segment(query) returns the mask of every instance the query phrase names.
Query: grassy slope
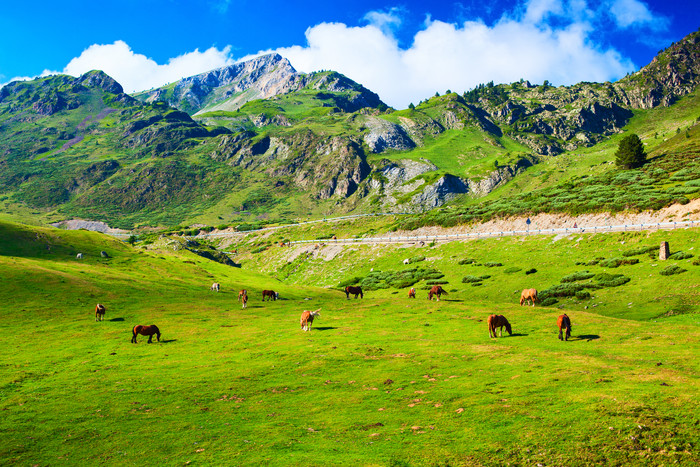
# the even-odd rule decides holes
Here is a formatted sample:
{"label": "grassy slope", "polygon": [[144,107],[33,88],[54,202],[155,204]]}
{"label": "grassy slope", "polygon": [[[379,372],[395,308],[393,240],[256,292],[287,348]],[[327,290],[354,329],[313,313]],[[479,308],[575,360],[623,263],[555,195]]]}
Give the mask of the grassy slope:
{"label": "grassy slope", "polygon": [[[573,303],[563,303],[574,324],[574,339],[564,344],[556,339],[554,323],[560,309],[519,307],[510,292],[524,279],[498,274],[481,288],[490,298],[460,286],[442,302],[410,301],[389,291],[367,293],[365,299],[348,301],[336,291],[275,282],[246,269],[235,269],[176,252],[136,250],[102,235],[82,231],[61,232],[0,223],[0,255],[3,345],[0,349],[0,405],[2,409],[0,457],[4,463],[37,464],[134,463],[146,458],[164,464],[213,463],[323,465],[536,464],[561,465],[698,462],[697,402],[698,314],[685,314],[648,322],[590,313]],[[436,247],[429,256],[493,255],[493,259],[521,260],[526,249],[546,248],[553,258],[529,258],[527,265],[543,264],[535,277],[539,284],[564,272],[573,252],[593,249],[612,256],[620,238],[601,234],[577,247],[574,240],[526,239],[516,246],[506,239]],[[493,340],[487,338],[485,317],[494,312],[506,314],[514,326],[514,336]],[[157,323],[163,332],[161,344],[129,344],[131,325]],[[620,290],[633,297],[642,285],[664,287],[646,276],[647,261],[636,268],[633,281]],[[320,308],[323,312],[312,333],[302,333],[297,326],[300,310]],[[376,249],[374,268],[401,267],[396,261],[405,251],[383,254]],[[688,249],[697,232],[668,233],[672,247]],[[239,310],[234,291],[244,285],[252,292],[249,309]],[[285,300],[264,304],[258,299],[260,289],[273,287]],[[330,262],[323,271],[308,274],[307,284],[317,283],[340,264]],[[95,324],[92,311],[97,300],[107,305],[106,321]],[[697,277],[697,265],[694,270],[669,278],[667,284]],[[346,267],[367,253],[362,251],[346,256]],[[452,261],[434,259],[434,265],[446,272]],[[214,279],[222,283],[221,294],[207,291]],[[366,258],[345,274],[364,272]],[[643,238],[627,235],[625,248]],[[651,303],[639,301],[640,317]],[[99,250],[109,251],[111,260],[98,257]],[[74,256],[79,250],[87,256],[80,263]],[[269,261],[281,250],[269,249]]]}

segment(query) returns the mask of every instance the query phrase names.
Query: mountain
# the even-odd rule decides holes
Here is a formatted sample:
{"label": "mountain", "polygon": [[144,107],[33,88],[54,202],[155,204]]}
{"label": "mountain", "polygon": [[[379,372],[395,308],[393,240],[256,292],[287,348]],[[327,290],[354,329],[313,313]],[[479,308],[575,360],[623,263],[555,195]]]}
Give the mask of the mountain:
{"label": "mountain", "polygon": [[530,190],[556,182],[581,171],[607,173],[617,135],[632,128],[642,132],[643,140],[661,157],[666,157],[668,130],[685,128],[688,141],[695,141],[697,131],[689,131],[698,114],[697,88],[700,75],[700,43],[698,31],[661,52],[648,66],[616,83],[581,83],[571,86],[532,85],[526,81],[497,85],[486,83],[468,91],[434,96],[404,110],[390,109],[372,92],[335,71],[298,74],[282,56],[269,55],[181,80],[166,87],[133,96],[126,95],[118,83],[98,70],[77,78],[61,75],[8,84],[0,90],[0,137],[4,143],[0,157],[0,202],[4,210],[49,222],[77,217],[106,222],[114,227],[173,226],[184,223],[222,224],[357,212],[399,211],[422,212],[450,203],[470,207],[489,194],[518,186],[512,179],[528,180]]}
{"label": "mountain", "polygon": [[334,93],[347,93],[348,97],[340,107],[346,112],[352,112],[365,107],[386,108],[377,95],[358,84],[337,73],[315,73],[307,74],[299,73],[294,69],[289,61],[278,54],[269,54],[180,80],[165,87],[142,93],[138,93],[134,97],[145,102],[165,102],[172,106],[191,114],[220,110],[235,111],[247,102],[259,99],[268,99],[280,95],[305,89],[330,91]]}

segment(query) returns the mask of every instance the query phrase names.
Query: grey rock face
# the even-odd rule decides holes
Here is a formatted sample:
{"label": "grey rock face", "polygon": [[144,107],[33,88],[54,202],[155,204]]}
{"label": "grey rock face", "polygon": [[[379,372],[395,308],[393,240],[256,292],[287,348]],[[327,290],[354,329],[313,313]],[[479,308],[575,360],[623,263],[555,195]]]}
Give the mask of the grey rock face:
{"label": "grey rock face", "polygon": [[408,150],[417,146],[401,126],[395,124],[383,119],[374,117],[367,117],[366,125],[369,131],[365,134],[364,139],[365,143],[369,146],[371,151],[375,153],[380,153],[388,149],[401,150]]}

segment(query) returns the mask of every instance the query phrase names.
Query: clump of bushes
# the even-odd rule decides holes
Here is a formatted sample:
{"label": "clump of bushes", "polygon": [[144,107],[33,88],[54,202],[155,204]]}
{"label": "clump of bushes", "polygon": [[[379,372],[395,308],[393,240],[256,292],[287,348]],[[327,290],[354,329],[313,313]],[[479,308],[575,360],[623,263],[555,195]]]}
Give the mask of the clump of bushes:
{"label": "clump of bushes", "polygon": [[670,255],[668,258],[670,260],[680,260],[689,259],[693,257],[693,255],[689,253],[680,251]]}
{"label": "clump of bushes", "polygon": [[426,281],[426,285],[428,286],[439,285],[444,285],[450,283],[447,281],[432,280],[430,281]]}
{"label": "clump of bushes", "polygon": [[410,258],[409,259],[409,264],[425,261],[426,257],[424,256],[418,256]]}
{"label": "clump of bushes", "polygon": [[484,263],[484,266],[489,267],[499,267],[503,266],[502,263],[496,262],[488,262]]}
{"label": "clump of bushes", "polygon": [[460,265],[465,265],[472,264],[476,263],[476,260],[472,258],[468,258],[466,259],[461,260],[457,263]]}
{"label": "clump of bushes", "polygon": [[636,256],[658,251],[659,247],[655,246],[641,246],[634,249],[623,252],[622,255],[625,257]]}
{"label": "clump of bushes", "polygon": [[599,259],[595,259],[585,262],[578,262],[574,263],[577,265],[584,266],[592,266],[597,265],[600,261]]}
{"label": "clump of bushes", "polygon": [[580,300],[586,300],[591,298],[590,292],[589,292],[585,290],[580,290],[575,293],[576,298]]}
{"label": "clump of bushes", "polygon": [[444,277],[444,274],[434,269],[426,269],[415,268],[399,271],[375,271],[371,272],[365,277],[356,277],[349,281],[340,282],[339,287],[343,288],[348,285],[352,285],[356,284],[367,290],[373,290],[391,288],[406,288],[412,286],[422,280],[436,280]]}
{"label": "clump of bushes", "polygon": [[676,265],[670,265],[660,271],[660,274],[663,275],[668,276],[682,273],[687,271],[683,269]]}
{"label": "clump of bushes", "polygon": [[505,268],[504,273],[510,274],[518,272],[522,270],[521,268],[517,267],[510,267],[506,269]]}
{"label": "clump of bushes", "polygon": [[596,275],[587,271],[581,271],[566,276],[561,279],[561,282],[565,283],[570,282],[574,282],[582,280],[586,280],[591,278]]}
{"label": "clump of bushes", "polygon": [[543,306],[551,306],[559,302],[558,301],[556,298],[552,297],[548,297],[540,301],[540,304]]}
{"label": "clump of bushes", "polygon": [[636,258],[625,258],[618,257],[600,261],[599,266],[607,268],[616,268],[622,265],[631,265],[639,263],[639,260]]}
{"label": "clump of bushes", "polygon": [[527,275],[533,274],[537,272],[538,271],[534,268],[532,268],[528,270],[524,273]]}
{"label": "clump of bushes", "polygon": [[462,283],[469,283],[474,286],[475,285],[482,285],[482,281],[490,278],[492,276],[488,275],[477,276],[467,275],[469,276],[465,276],[462,280]]}
{"label": "clump of bushes", "polygon": [[594,288],[615,287],[620,286],[632,280],[622,274],[617,274],[601,273],[596,275],[592,278],[597,282],[594,285],[598,287],[589,287]]}

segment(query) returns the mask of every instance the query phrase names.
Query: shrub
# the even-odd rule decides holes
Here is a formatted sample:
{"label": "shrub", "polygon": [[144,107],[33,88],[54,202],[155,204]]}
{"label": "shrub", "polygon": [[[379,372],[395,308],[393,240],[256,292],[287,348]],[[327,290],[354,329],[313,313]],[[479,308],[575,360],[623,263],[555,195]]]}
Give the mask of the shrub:
{"label": "shrub", "polygon": [[584,288],[584,286],[580,284],[570,283],[563,284],[559,284],[551,287],[541,292],[541,296],[545,298],[552,297],[567,297],[574,296],[576,293]]}
{"label": "shrub", "polygon": [[462,278],[462,283],[472,283],[481,282],[482,279],[478,277],[469,275]]}
{"label": "shrub", "polygon": [[534,268],[528,270],[524,273],[527,275],[536,273],[538,271]]}
{"label": "shrub", "polygon": [[470,284],[472,285],[470,286],[480,286],[484,284],[481,282],[475,282]]}
{"label": "shrub", "polygon": [[617,151],[615,154],[615,164],[619,167],[626,169],[640,167],[646,163],[647,157],[643,144],[637,134],[633,133],[621,139]]}
{"label": "shrub", "polygon": [[418,262],[425,261],[425,256],[417,256],[415,257],[409,258],[409,264],[415,263]]}
{"label": "shrub", "polygon": [[467,258],[469,259],[464,259],[459,261],[458,264],[460,265],[464,265],[476,263],[476,260],[471,258]]}
{"label": "shrub", "polygon": [[504,273],[510,274],[518,272],[522,270],[521,268],[517,267],[511,267],[504,270]]}
{"label": "shrub", "polygon": [[426,285],[431,285],[429,286],[436,285],[444,285],[450,283],[447,281],[426,281]]}
{"label": "shrub", "polygon": [[630,265],[639,263],[639,260],[635,258],[623,258],[617,257],[619,258],[613,258],[606,260],[601,261],[599,264],[601,267],[610,268],[616,268],[621,265],[628,264]]}
{"label": "shrub", "polygon": [[549,297],[544,299],[540,301],[541,306],[551,306],[559,302],[558,301],[556,298],[552,297]]}
{"label": "shrub", "polygon": [[[593,286],[604,287],[616,287],[624,284],[630,281],[630,279],[622,274],[614,274],[602,273],[596,275],[593,279],[598,282]],[[595,287],[586,287],[589,288],[597,288]]]}
{"label": "shrub", "polygon": [[689,259],[693,257],[693,255],[685,252],[680,251],[670,255],[668,258],[670,260],[680,260]]}
{"label": "shrub", "polygon": [[484,266],[489,267],[498,267],[502,266],[502,263],[494,262],[488,262],[484,263]]}
{"label": "shrub", "polygon": [[641,246],[635,249],[623,252],[622,255],[625,257],[635,256],[658,251],[659,247],[655,246]]}
{"label": "shrub", "polygon": [[577,292],[576,291],[575,295],[577,299],[581,300],[585,300],[590,299],[591,296],[589,291],[581,290]]}
{"label": "shrub", "polygon": [[670,265],[660,271],[660,274],[666,276],[678,274],[685,272],[686,272],[686,270],[679,267],[680,266],[674,265]]}
{"label": "shrub", "polygon": [[339,288],[344,289],[345,287],[357,284],[364,278],[360,276],[356,276],[351,278],[350,278],[340,282],[338,285]]}
{"label": "shrub", "polygon": [[596,275],[587,271],[581,271],[566,276],[561,279],[562,283],[572,282],[589,279]]}

